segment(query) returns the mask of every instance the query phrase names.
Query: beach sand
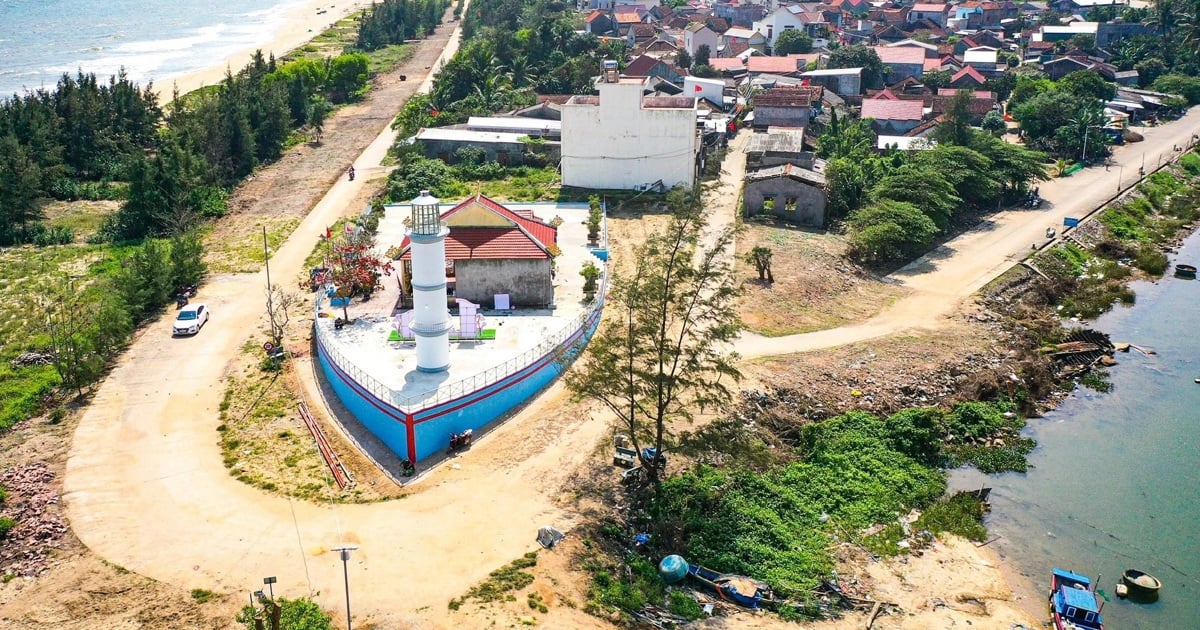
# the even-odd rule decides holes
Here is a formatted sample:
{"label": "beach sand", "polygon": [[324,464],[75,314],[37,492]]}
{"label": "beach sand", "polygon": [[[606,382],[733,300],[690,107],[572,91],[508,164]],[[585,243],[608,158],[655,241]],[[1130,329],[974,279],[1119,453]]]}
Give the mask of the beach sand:
{"label": "beach sand", "polygon": [[274,53],[277,58],[305,44],[344,17],[371,4],[370,0],[311,0],[289,9],[285,24],[276,31],[273,39],[240,51],[228,57],[216,61],[212,66],[201,71],[155,81],[153,86],[162,103],[168,103],[176,87],[181,95],[203,87],[217,84],[224,78],[227,68],[236,73],[250,61],[256,50],[262,49],[264,56]]}

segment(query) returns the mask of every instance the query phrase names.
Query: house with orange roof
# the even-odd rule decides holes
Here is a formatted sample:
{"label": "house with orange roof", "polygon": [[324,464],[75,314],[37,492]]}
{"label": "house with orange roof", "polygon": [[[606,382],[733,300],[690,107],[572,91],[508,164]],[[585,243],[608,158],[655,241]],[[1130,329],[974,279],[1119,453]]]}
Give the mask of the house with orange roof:
{"label": "house with orange roof", "polygon": [[584,19],[584,28],[585,32],[597,35],[605,35],[611,33],[614,29],[614,21],[607,12],[598,9],[593,11]]}
{"label": "house with orange roof", "polygon": [[[453,296],[481,304],[491,303],[496,294],[509,294],[511,306],[539,308],[552,304],[554,295],[552,263],[557,247],[557,228],[529,212],[516,212],[481,194],[477,194],[441,214],[441,220],[450,230],[444,242],[448,284]],[[406,236],[400,244],[401,282],[406,293],[411,294],[412,263],[411,240]]]}

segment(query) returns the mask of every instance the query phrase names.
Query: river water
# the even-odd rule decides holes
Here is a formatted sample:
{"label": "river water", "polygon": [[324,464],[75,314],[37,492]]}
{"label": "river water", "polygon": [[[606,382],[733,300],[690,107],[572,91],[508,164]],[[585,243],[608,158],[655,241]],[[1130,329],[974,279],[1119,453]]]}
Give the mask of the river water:
{"label": "river water", "polygon": [[[1109,629],[1200,629],[1200,446],[1200,385],[1192,381],[1200,375],[1200,282],[1167,275],[1157,283],[1135,282],[1136,305],[1118,308],[1095,321],[1092,327],[1109,333],[1115,342],[1130,342],[1157,351],[1157,355],[1117,354],[1120,365],[1111,369],[1112,392],[1104,394],[1081,388],[1052,413],[1030,421],[1026,434],[1038,440],[1028,473],[986,476],[972,470],[954,471],[952,485],[959,488],[993,487],[992,512],[987,522],[991,535],[1002,537],[992,545],[1017,574],[1015,590],[1044,612],[1050,572],[1055,565],[1100,579],[1099,588],[1111,598],[1102,611]],[[1137,568],[1153,574],[1165,583],[1158,602],[1144,606],[1116,598],[1114,588],[1125,568]],[[1192,235],[1178,254],[1178,261],[1200,262],[1200,234]]]}

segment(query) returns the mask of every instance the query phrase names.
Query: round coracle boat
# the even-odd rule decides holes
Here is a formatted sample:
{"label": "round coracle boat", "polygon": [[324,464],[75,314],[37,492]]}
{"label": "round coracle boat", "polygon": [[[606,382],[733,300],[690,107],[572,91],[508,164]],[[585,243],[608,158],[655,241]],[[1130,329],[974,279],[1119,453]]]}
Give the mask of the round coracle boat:
{"label": "round coracle boat", "polygon": [[1156,594],[1162,585],[1161,581],[1157,578],[1145,572],[1134,569],[1127,569],[1123,574],[1122,581],[1129,587],[1131,594],[1149,595]]}

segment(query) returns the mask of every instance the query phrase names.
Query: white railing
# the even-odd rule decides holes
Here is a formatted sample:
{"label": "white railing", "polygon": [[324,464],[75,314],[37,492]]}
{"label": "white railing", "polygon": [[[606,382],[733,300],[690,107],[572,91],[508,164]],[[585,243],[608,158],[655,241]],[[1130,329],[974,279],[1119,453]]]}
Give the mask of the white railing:
{"label": "white railing", "polygon": [[[435,390],[407,395],[386,385],[354,364],[337,347],[337,341],[330,338],[329,327],[320,325],[321,297],[317,299],[314,318],[314,330],[321,353],[330,361],[378,399],[406,412],[413,413],[451,401],[498,382],[528,367],[552,352],[561,353],[569,349],[563,345],[578,332],[586,328],[593,317],[599,317],[603,307],[608,283],[607,261],[599,283],[595,301],[585,312],[575,317],[558,332],[532,348],[515,357],[475,375],[441,386]],[[602,228],[602,245],[607,250],[606,208]]]}
{"label": "white railing", "polygon": [[357,366],[337,348],[338,342],[330,337],[329,326],[320,325],[319,309],[313,325],[320,349],[329,360],[375,397],[407,412],[413,413],[451,401],[498,382],[521,371],[553,352],[565,352],[569,346],[565,343],[578,332],[585,329],[593,316],[598,316],[603,306],[607,280],[606,272],[600,282],[596,299],[587,311],[576,316],[564,327],[532,348],[502,363],[469,377],[443,385],[432,391],[410,394],[391,388]]}

